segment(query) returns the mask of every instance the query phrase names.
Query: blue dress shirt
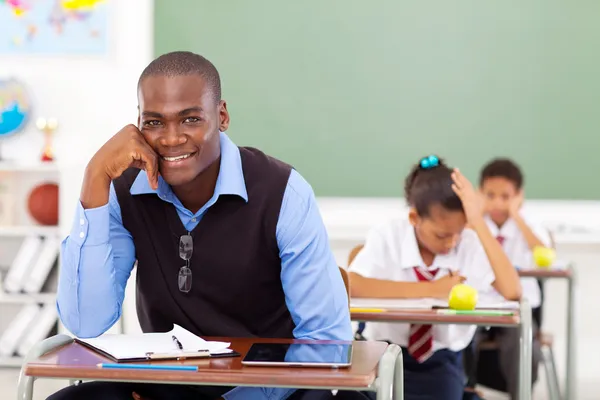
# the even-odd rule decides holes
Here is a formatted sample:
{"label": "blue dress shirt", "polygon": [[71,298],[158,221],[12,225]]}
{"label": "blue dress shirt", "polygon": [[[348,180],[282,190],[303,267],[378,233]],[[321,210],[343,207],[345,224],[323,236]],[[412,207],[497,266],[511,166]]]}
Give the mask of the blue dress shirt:
{"label": "blue dress shirt", "polygon": [[[352,332],[345,288],[329,245],[328,236],[320,215],[312,188],[296,171],[292,170],[283,198],[276,233],[281,261],[281,279],[287,306],[295,324],[294,337],[302,339],[329,340],[352,340]],[[120,318],[126,285],[135,262],[135,247],[131,235],[123,226],[120,207],[112,184],[108,204],[97,208],[84,210],[81,204],[78,205],[71,233],[63,242],[61,248],[61,270],[58,288],[57,304],[59,316],[66,328],[79,337],[97,337],[107,330]],[[183,224],[189,231],[193,230],[203,216],[222,194],[237,195],[248,201],[239,150],[226,134],[220,133],[221,163],[213,197],[197,212],[193,213],[184,207],[168,185],[160,177],[158,189],[154,190],[149,186],[146,173],[142,170],[130,189],[132,195],[154,193],[161,199],[174,205]],[[223,395],[227,400],[286,399],[294,390],[279,388],[245,388],[239,387]]]}

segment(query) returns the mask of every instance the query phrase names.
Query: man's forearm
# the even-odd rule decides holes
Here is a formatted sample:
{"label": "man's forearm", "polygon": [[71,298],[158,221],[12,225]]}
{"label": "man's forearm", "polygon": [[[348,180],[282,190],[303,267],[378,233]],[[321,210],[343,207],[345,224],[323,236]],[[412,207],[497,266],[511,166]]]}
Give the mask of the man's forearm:
{"label": "man's forearm", "polygon": [[94,337],[100,335],[114,324],[119,317],[123,298],[123,292],[117,284],[117,280],[127,280],[123,273],[116,273],[113,262],[112,248],[109,242],[109,212],[107,206],[102,209],[93,210],[89,220],[81,207],[79,207],[70,236],[61,244],[61,267],[57,297],[57,305],[60,318],[69,331],[80,337]]}

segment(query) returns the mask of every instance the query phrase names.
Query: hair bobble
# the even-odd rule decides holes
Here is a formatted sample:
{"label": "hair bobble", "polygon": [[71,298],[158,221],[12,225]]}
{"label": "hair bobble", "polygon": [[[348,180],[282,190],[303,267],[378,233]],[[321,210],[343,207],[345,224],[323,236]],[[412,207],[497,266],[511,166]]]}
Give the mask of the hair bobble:
{"label": "hair bobble", "polygon": [[434,155],[429,155],[431,156],[423,157],[420,161],[420,168],[425,170],[434,168],[438,166],[439,166],[439,161],[438,157]]}

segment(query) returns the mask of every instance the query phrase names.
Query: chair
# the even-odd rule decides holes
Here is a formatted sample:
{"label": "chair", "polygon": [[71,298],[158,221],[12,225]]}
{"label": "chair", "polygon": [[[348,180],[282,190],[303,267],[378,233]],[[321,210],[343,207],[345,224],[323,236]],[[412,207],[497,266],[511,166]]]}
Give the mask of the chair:
{"label": "chair", "polygon": [[[480,380],[482,385],[501,392],[506,392],[506,383],[502,377],[498,367],[498,344],[494,339],[482,341],[479,345],[476,350],[478,354],[473,361],[477,364],[476,367],[481,367],[484,363],[487,368],[476,368],[479,373],[483,373],[483,376],[477,376],[475,380],[473,376],[469,376],[469,386],[474,387],[474,383]],[[549,400],[561,400],[559,383],[554,358],[553,349],[553,336],[539,332],[537,338],[539,340],[541,348],[541,363],[545,372],[548,395]]]}
{"label": "chair", "polygon": [[[357,245],[350,251],[348,259],[348,265],[349,267],[352,263],[357,254],[363,249],[364,245],[360,244],[358,245]],[[356,331],[354,336],[355,340],[366,340],[366,339],[363,335],[363,333],[366,327],[366,323],[364,322],[359,322],[357,331]]]}
{"label": "chair", "polygon": [[347,272],[344,268],[340,267],[339,268],[340,272],[344,283],[348,298],[348,303],[350,306],[350,286],[349,277]]}
{"label": "chair", "polygon": [[352,263],[357,254],[362,250],[364,246],[363,244],[360,244],[356,246],[350,251],[348,259],[348,265],[349,267]]}

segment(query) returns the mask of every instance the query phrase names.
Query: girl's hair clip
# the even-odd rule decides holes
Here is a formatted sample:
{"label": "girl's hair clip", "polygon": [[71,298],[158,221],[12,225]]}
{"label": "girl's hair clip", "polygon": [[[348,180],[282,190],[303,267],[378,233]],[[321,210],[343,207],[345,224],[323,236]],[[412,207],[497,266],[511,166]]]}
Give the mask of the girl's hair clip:
{"label": "girl's hair clip", "polygon": [[423,169],[431,169],[435,167],[439,166],[439,161],[438,157],[434,155],[429,155],[431,156],[423,157],[420,161],[420,168]]}

